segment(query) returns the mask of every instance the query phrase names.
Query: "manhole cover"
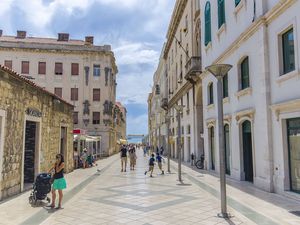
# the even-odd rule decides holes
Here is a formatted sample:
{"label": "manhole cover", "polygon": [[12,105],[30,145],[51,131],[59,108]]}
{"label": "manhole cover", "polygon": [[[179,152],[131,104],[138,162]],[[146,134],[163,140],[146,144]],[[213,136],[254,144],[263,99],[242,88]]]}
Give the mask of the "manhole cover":
{"label": "manhole cover", "polygon": [[300,211],[291,211],[289,212],[295,215],[300,217]]}

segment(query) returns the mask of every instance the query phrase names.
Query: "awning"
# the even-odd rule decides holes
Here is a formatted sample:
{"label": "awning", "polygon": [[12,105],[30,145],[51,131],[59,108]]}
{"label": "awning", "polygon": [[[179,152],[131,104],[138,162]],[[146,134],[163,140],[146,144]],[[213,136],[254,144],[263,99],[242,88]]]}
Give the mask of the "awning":
{"label": "awning", "polygon": [[91,136],[86,136],[86,140],[85,138],[86,142],[96,142],[101,140],[101,137]]}
{"label": "awning", "polygon": [[117,142],[117,144],[127,144],[128,143],[126,139],[119,139]]}

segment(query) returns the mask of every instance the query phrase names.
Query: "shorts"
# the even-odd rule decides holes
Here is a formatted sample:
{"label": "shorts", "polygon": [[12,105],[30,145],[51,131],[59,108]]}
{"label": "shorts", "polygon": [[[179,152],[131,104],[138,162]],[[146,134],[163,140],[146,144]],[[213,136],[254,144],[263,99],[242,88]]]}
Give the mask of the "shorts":
{"label": "shorts", "polygon": [[127,163],[127,157],[121,157],[121,162],[126,163]]}
{"label": "shorts", "polygon": [[152,171],[152,173],[154,169],[154,165],[150,165],[149,167],[149,171]]}
{"label": "shorts", "polygon": [[52,185],[53,189],[54,190],[61,190],[66,189],[66,182],[65,178],[62,178],[58,179],[54,179],[53,186]]}
{"label": "shorts", "polygon": [[162,168],[162,162],[158,162],[158,166],[161,171]]}

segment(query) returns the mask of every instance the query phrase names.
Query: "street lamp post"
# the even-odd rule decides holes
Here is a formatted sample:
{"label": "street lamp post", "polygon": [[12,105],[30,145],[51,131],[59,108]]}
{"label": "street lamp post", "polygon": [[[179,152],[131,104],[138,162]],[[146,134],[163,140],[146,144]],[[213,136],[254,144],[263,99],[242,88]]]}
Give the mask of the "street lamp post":
{"label": "street lamp post", "polygon": [[177,146],[178,165],[178,181],[181,182],[182,182],[181,163],[182,159],[181,154],[182,154],[181,143],[181,115],[183,111],[183,105],[175,105],[174,107],[177,112],[177,113],[176,117],[177,115],[178,129]]}
{"label": "street lamp post", "polygon": [[218,136],[219,150],[220,172],[220,182],[221,204],[221,213],[217,215],[220,217],[227,218],[229,217],[229,216],[227,212],[226,193],[226,177],[225,170],[226,172],[225,161],[225,150],[224,131],[224,127],[223,104],[223,78],[228,72],[232,67],[232,65],[226,64],[214,64],[205,68],[207,70],[214,75],[217,79],[217,94],[218,116]]}

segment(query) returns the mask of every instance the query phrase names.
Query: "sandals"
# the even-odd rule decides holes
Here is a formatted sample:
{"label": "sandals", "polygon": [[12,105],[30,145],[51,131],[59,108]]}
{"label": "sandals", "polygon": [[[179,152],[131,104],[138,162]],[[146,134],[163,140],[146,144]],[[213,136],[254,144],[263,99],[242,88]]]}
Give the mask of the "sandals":
{"label": "sandals", "polygon": [[59,206],[55,208],[56,210],[63,209],[61,208],[63,207]]}

